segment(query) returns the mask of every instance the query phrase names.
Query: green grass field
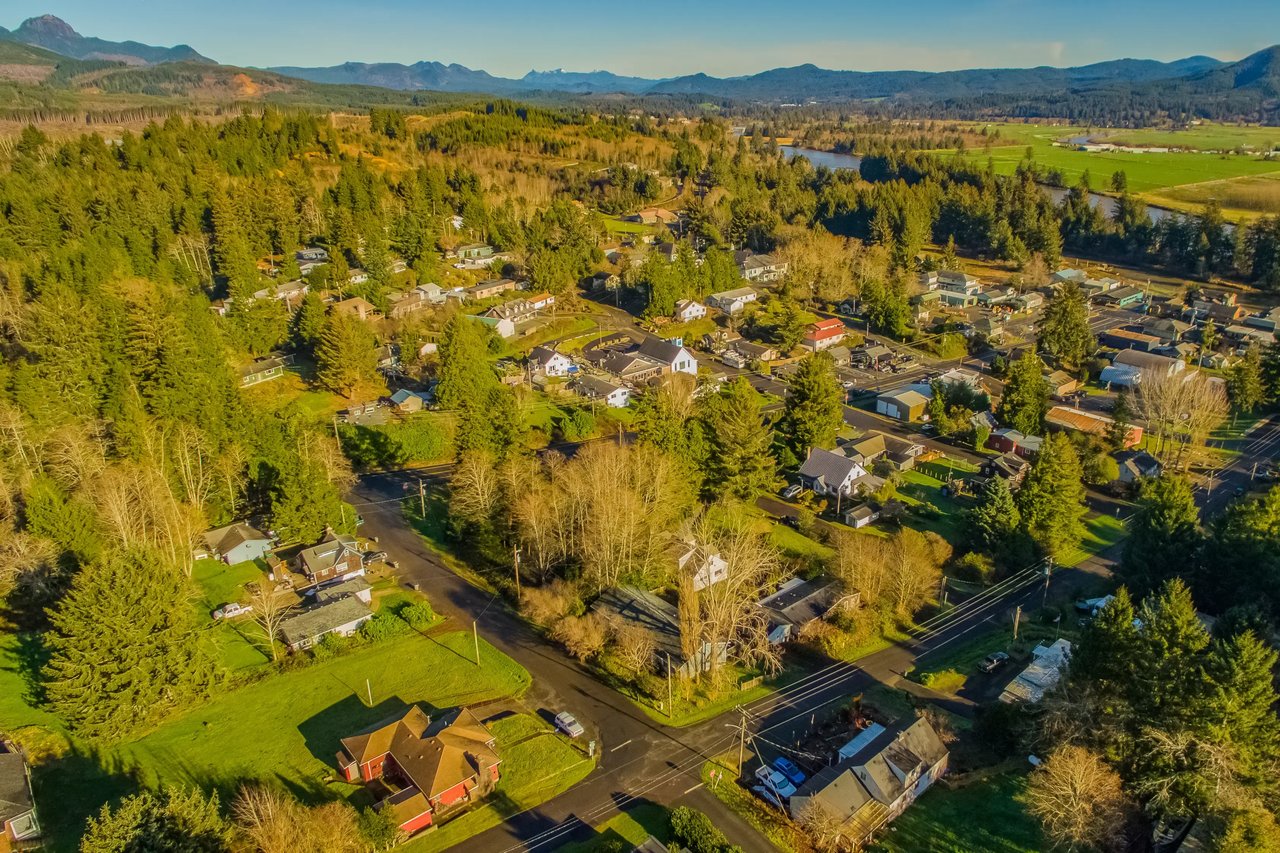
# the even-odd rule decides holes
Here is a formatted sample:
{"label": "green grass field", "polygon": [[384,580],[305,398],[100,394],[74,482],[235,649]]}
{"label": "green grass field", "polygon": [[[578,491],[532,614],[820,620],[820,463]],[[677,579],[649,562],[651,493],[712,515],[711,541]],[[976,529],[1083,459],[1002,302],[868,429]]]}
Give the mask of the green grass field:
{"label": "green grass field", "polygon": [[595,761],[585,756],[538,718],[528,715],[515,715],[493,722],[490,727],[494,735],[498,752],[502,757],[501,778],[494,792],[483,804],[398,848],[413,853],[431,853],[454,846],[475,835],[501,823],[510,816],[545,802],[582,780],[594,769]]}
{"label": "green grass field", "polygon": [[[41,812],[53,850],[73,850],[86,817],[109,801],[139,786],[194,785],[218,791],[227,800],[242,781],[261,779],[284,785],[309,802],[355,795],[361,803],[364,791],[337,780],[332,758],[341,737],[404,710],[409,704],[422,704],[428,712],[520,694],[528,687],[531,678],[523,668],[482,640],[480,668],[474,664],[470,632],[459,632],[431,638],[414,635],[369,647],[216,695],[212,701],[163,725],[136,741],[98,751],[76,744],[67,756],[34,768],[37,803],[58,804]],[[23,725],[40,725],[61,731],[60,723],[42,710],[10,699],[8,690],[0,701],[0,731]],[[15,648],[2,645],[5,658],[0,673],[0,686],[23,686],[9,674]]]}
{"label": "green grass field", "polygon": [[653,803],[643,803],[627,809],[595,827],[596,836],[590,840],[563,845],[557,849],[557,853],[613,853],[613,851],[633,849],[651,836],[665,844],[670,840],[670,811],[663,806]]}
{"label": "green grass field", "polygon": [[1271,150],[1280,145],[1280,128],[1259,126],[1236,126],[1206,123],[1185,129],[1146,128],[1142,129],[1108,129],[1094,132],[1091,137],[1122,145],[1192,148],[1205,151],[1218,151],[1244,147],[1259,151]]}
{"label": "green grass field", "polygon": [[234,673],[250,671],[269,663],[269,658],[257,627],[248,617],[240,617],[234,620],[214,622],[211,617],[212,610],[227,603],[247,600],[244,584],[265,580],[263,567],[252,561],[229,566],[219,560],[203,559],[195,562],[191,576],[199,593],[192,603],[202,624],[208,625],[206,637],[213,647],[217,658],[225,668]]}
{"label": "green grass field", "polygon": [[1035,853],[1047,849],[1036,821],[1027,813],[1018,799],[1025,786],[1025,776],[1006,774],[951,790],[937,784],[911,806],[892,824],[872,850],[878,853],[970,853],[977,850],[986,853]]}

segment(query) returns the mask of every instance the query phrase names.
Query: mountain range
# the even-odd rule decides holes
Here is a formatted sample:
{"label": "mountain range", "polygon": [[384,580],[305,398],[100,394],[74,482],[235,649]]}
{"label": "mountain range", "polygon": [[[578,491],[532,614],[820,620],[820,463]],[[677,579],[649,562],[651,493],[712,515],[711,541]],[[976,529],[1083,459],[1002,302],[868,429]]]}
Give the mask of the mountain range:
{"label": "mountain range", "polygon": [[1206,115],[1268,121],[1280,114],[1280,46],[1265,49],[1232,64],[1202,55],[1170,62],[1124,58],[1077,67],[996,68],[938,72],[829,70],[806,64],[725,79],[701,74],[662,79],[616,75],[610,72],[532,71],[519,78],[506,78],[456,64],[423,61],[411,64],[350,62],[328,67],[287,66],[264,69],[244,69],[219,64],[185,44],[167,47],[86,37],[54,15],[29,18],[11,32],[0,27],[0,78],[26,84],[42,81],[65,88],[180,96],[222,91],[238,99],[285,95],[325,101],[349,96],[337,87],[359,87],[360,102],[402,102],[416,92],[468,93],[526,97],[604,95],[672,98],[695,102],[699,99],[775,104],[861,100],[884,104],[932,104],[954,109],[1018,109],[1033,116],[1038,105],[1072,103],[1091,98],[1111,111],[1124,96],[1143,100],[1145,110],[1210,110]]}

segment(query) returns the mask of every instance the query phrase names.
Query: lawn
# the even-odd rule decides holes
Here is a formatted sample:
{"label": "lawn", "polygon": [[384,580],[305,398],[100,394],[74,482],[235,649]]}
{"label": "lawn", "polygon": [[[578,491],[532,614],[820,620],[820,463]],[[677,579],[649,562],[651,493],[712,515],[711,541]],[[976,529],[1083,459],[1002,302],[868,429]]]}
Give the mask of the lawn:
{"label": "lawn", "polygon": [[1259,126],[1235,126],[1205,123],[1197,126],[1183,129],[1163,129],[1159,128],[1102,130],[1092,134],[1094,138],[1121,145],[1190,148],[1200,150],[1218,151],[1244,147],[1265,151],[1280,145],[1280,128]]}
{"label": "lawn", "polygon": [[1085,534],[1078,548],[1056,560],[1059,566],[1068,567],[1075,566],[1087,559],[1104,551],[1120,542],[1126,534],[1124,521],[1112,515],[1093,515],[1084,519]]}
{"label": "lawn", "polygon": [[877,853],[969,853],[980,850],[986,853],[1035,853],[1047,849],[1037,824],[1020,803],[1019,796],[1025,787],[1025,777],[1018,774],[1005,774],[954,789],[937,784],[911,806],[890,826],[879,843],[872,848]]}
{"label": "lawn", "polygon": [[1079,634],[1065,622],[1057,625],[1033,622],[1029,611],[1024,613],[1017,641],[1013,637],[1012,624],[1004,624],[993,630],[980,632],[970,638],[937,647],[937,652],[927,651],[917,657],[917,664],[907,673],[912,680],[943,693],[956,693],[963,688],[968,678],[978,673],[978,664],[988,655],[997,651],[1006,651],[1012,658],[1005,666],[1008,671],[1019,671],[1030,660],[1030,650],[1041,642],[1049,643],[1063,636],[1074,641]]}
{"label": "lawn", "polygon": [[[71,849],[85,818],[106,801],[138,785],[193,785],[218,790],[225,801],[243,780],[264,779],[283,784],[311,803],[364,792],[336,780],[333,759],[340,738],[404,710],[409,704],[421,704],[429,712],[522,693],[531,682],[526,670],[482,640],[480,668],[474,664],[472,634],[457,632],[430,639],[415,635],[359,649],[328,661],[280,674],[222,694],[202,707],[174,719],[136,741],[97,752],[78,750],[65,758],[36,768],[37,799],[60,804],[41,816],[54,837],[53,849]],[[38,721],[38,712],[1,706],[0,728]]]}
{"label": "lawn", "polygon": [[[707,761],[702,767],[701,778],[709,791],[764,836],[780,851],[787,853],[797,853],[811,848],[801,832],[779,814],[777,808],[767,804],[749,790],[736,782],[739,772],[737,761],[737,751],[733,750]],[[711,775],[713,771],[720,777],[714,780]]]}
{"label": "lawn", "polygon": [[964,513],[968,505],[968,500],[941,494],[947,471],[956,479],[966,478],[973,473],[967,466],[948,460],[944,462],[925,463],[917,469],[903,472],[901,476],[903,484],[898,487],[898,497],[910,506],[918,506],[928,503],[937,509],[936,514],[925,511],[926,516],[910,515],[904,519],[904,523],[917,529],[935,532],[954,546],[963,540],[965,522]]}
{"label": "lawn", "polygon": [[502,757],[501,778],[493,795],[483,804],[398,848],[415,853],[429,853],[450,847],[501,823],[513,815],[552,799],[586,777],[594,769],[595,760],[587,757],[538,718],[528,715],[514,715],[493,722],[490,727],[495,736],[498,751]]}
{"label": "lawn", "polygon": [[663,806],[653,803],[643,803],[628,808],[595,828],[597,833],[595,837],[586,841],[567,844],[559,847],[557,853],[611,853],[618,850],[627,850],[635,848],[651,836],[665,844],[670,840],[670,811]]}
{"label": "lawn", "polygon": [[253,560],[230,566],[218,560],[202,559],[196,561],[193,567],[192,578],[199,592],[193,602],[199,621],[209,626],[206,636],[214,648],[216,657],[227,670],[237,673],[255,669],[269,662],[268,655],[262,650],[257,627],[248,617],[240,617],[234,620],[214,622],[211,617],[211,611],[224,604],[247,600],[244,584],[265,580],[262,566]]}

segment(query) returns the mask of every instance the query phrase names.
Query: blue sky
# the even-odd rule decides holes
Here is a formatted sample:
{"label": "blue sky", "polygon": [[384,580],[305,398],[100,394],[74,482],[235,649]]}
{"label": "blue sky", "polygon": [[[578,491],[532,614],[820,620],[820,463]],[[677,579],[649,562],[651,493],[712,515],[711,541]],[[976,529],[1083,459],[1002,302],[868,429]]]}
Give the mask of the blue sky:
{"label": "blue sky", "polygon": [[65,0],[39,5],[9,0],[0,24],[13,29],[25,17],[46,13],[59,15],[84,35],[168,45],[184,41],[215,60],[240,65],[330,65],[349,60],[409,62],[424,60],[455,62],[505,76],[518,76],[531,69],[607,70],[650,78],[700,72],[726,76],[809,62],[828,68],[864,70],[1078,65],[1122,56],[1169,60],[1200,53],[1231,61],[1280,40],[1280,3],[1275,0],[1223,0],[1207,5],[1201,0],[966,0],[768,0],[643,0],[637,3],[576,0],[452,0],[112,0]]}

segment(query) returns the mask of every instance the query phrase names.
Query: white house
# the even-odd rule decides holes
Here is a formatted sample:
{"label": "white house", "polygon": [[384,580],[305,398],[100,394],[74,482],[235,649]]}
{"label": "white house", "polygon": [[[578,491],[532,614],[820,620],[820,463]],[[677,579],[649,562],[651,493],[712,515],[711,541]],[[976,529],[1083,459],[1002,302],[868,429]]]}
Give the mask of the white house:
{"label": "white house", "polygon": [[678,341],[665,341],[654,338],[650,338],[645,340],[637,350],[637,354],[646,359],[659,363],[663,366],[663,372],[678,373],[697,374],[697,361],[693,354]]}
{"label": "white house", "polygon": [[868,473],[861,464],[841,454],[815,447],[810,450],[808,457],[798,472],[802,484],[819,495],[850,497],[858,490],[874,491],[883,484],[883,480]]}
{"label": "white house", "polygon": [[695,300],[681,300],[676,304],[673,316],[677,322],[687,322],[705,317],[707,313],[707,308]]}
{"label": "white house", "polygon": [[712,294],[708,299],[709,304],[727,314],[733,314],[741,312],[746,305],[758,299],[758,294],[753,288],[743,287]]}
{"label": "white house", "polygon": [[630,390],[625,386],[616,384],[600,377],[587,375],[579,377],[574,383],[573,387],[575,391],[588,400],[600,400],[607,406],[611,408],[623,408],[628,405]]}
{"label": "white house", "polygon": [[568,374],[572,365],[571,359],[567,356],[545,346],[538,346],[529,355],[529,364],[548,377],[562,377]]}
{"label": "white house", "polygon": [[677,544],[674,554],[678,570],[682,573],[691,573],[694,592],[701,591],[725,579],[728,575],[728,563],[719,552],[709,551],[691,542],[682,542]]}
{"label": "white house", "polygon": [[272,540],[269,536],[246,523],[237,523],[205,532],[201,537],[206,553],[231,565],[262,558],[271,550]]}

